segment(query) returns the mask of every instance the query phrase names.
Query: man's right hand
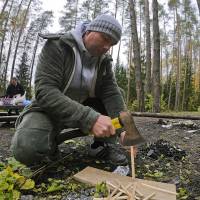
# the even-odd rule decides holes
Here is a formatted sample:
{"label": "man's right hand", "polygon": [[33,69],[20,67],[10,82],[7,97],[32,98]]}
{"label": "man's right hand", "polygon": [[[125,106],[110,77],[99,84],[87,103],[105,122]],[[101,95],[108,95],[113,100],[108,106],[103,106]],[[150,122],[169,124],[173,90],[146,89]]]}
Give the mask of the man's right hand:
{"label": "man's right hand", "polygon": [[101,115],[100,115],[95,123],[92,128],[91,131],[94,135],[96,137],[110,137],[110,136],[115,134],[115,129],[113,125],[112,124],[111,118],[107,116]]}

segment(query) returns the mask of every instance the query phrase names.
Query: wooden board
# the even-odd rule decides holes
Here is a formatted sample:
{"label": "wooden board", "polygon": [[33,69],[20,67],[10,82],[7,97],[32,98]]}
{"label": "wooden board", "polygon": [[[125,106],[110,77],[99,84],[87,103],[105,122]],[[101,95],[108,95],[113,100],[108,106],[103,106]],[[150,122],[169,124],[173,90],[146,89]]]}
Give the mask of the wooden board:
{"label": "wooden board", "polygon": [[[90,167],[88,167],[86,168],[80,172],[74,175],[74,179],[81,182],[95,186],[97,183],[101,183],[102,181],[106,181],[112,183],[116,185],[116,179],[121,184],[125,186],[134,181],[131,177],[123,176],[121,176],[121,175],[105,171]],[[145,180],[141,179],[135,179],[136,182],[137,180],[137,186],[138,190],[142,192],[145,196],[152,194],[152,192],[156,192],[156,196],[152,199],[157,200],[176,200],[176,195],[163,192],[153,189],[152,189],[141,184],[146,184],[154,187],[163,189],[171,192],[176,193],[176,189],[175,185],[152,181]]]}
{"label": "wooden board", "polygon": [[16,121],[16,120],[18,116],[19,115],[14,115],[10,116],[0,116],[0,122],[9,122]]}
{"label": "wooden board", "polygon": [[22,109],[26,106],[22,105],[0,105],[0,109],[2,110],[9,109]]}

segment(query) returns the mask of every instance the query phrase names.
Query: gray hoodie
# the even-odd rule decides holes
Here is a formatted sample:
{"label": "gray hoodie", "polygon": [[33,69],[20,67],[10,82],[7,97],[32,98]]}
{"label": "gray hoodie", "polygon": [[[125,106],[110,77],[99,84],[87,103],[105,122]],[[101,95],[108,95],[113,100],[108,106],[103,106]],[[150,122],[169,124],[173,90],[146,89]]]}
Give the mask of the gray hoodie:
{"label": "gray hoodie", "polygon": [[77,44],[77,55],[75,63],[75,72],[72,80],[67,91],[67,95],[72,99],[77,101],[81,103],[89,97],[94,97],[94,92],[96,81],[97,73],[97,69],[99,58],[100,57],[95,57],[90,54],[85,47],[83,41],[82,37],[85,32],[86,26],[87,28],[87,23],[80,23],[75,29],[71,31],[71,33]]}

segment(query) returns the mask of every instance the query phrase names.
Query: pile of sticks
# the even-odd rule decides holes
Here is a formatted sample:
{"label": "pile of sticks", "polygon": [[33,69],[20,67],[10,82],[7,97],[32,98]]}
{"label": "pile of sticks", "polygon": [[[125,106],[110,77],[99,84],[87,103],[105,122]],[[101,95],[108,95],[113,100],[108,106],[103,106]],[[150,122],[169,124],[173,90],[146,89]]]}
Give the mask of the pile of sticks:
{"label": "pile of sticks", "polygon": [[156,194],[157,193],[153,193],[145,197],[145,196],[137,187],[137,182],[134,182],[130,183],[126,186],[123,185],[118,182],[117,185],[113,184],[114,183],[107,182],[107,183],[109,190],[109,196],[105,199],[108,200],[151,200]]}
{"label": "pile of sticks", "polygon": [[[177,193],[173,192],[160,188],[156,187],[143,183],[138,184],[138,182],[135,178],[135,163],[134,158],[136,155],[136,148],[133,146],[130,147],[131,158],[132,178],[133,181],[127,185],[125,185],[121,184],[118,180],[115,180],[116,184],[106,181],[109,191],[109,193],[108,197],[98,199],[99,200],[153,200],[156,195],[156,192],[153,192],[147,195],[144,195],[140,190],[141,186],[143,187],[147,187],[150,189],[161,192],[166,193],[173,195],[177,195]],[[94,199],[94,200],[98,200],[96,199]]]}
{"label": "pile of sticks", "polygon": [[[137,180],[134,180],[134,181],[125,186],[116,181],[117,184],[109,183],[111,182],[106,182],[109,190],[109,194],[106,200],[151,200],[151,199],[153,200],[156,195],[156,191],[159,192],[160,192],[176,196],[177,194],[178,193],[174,192],[161,188],[149,185],[145,183],[139,183],[139,185]],[[145,195],[140,191],[141,187],[146,187],[150,189],[155,191],[147,195]]]}

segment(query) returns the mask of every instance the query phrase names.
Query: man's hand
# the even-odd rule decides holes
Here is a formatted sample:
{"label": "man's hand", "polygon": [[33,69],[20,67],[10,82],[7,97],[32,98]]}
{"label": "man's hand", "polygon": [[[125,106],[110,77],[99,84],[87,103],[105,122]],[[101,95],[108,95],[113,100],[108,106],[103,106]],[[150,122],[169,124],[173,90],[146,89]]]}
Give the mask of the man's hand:
{"label": "man's hand", "polygon": [[93,126],[91,130],[95,137],[110,137],[110,136],[115,134],[115,129],[113,125],[112,124],[111,118],[107,116],[101,115],[100,115],[97,120]]}

